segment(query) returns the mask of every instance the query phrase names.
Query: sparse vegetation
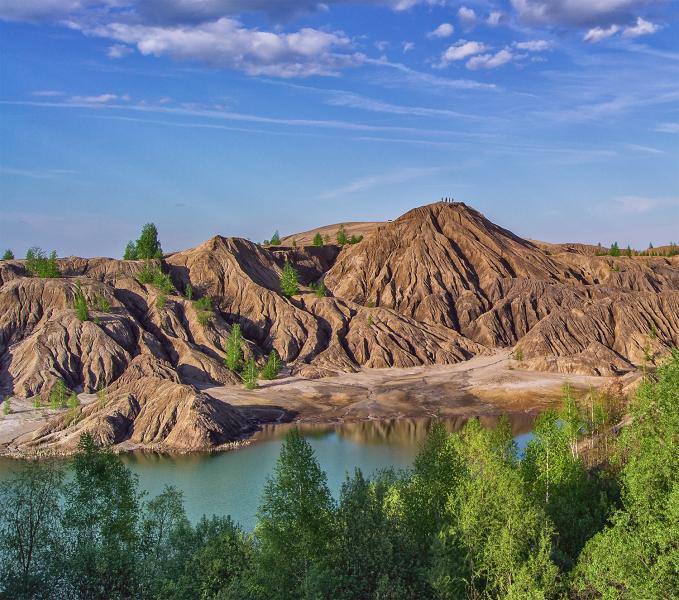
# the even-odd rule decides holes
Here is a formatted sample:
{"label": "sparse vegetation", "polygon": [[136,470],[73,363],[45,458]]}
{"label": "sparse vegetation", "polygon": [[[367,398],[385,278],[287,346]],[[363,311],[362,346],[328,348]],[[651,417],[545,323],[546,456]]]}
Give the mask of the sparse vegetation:
{"label": "sparse vegetation", "polygon": [[69,410],[67,417],[67,419],[70,425],[75,424],[78,420],[80,416],[80,401],[77,394],[74,391],[69,397],[67,402],[67,406]]}
{"label": "sparse vegetation", "polygon": [[193,298],[194,294],[192,284],[188,283],[185,288],[185,296],[190,302]]}
{"label": "sparse vegetation", "polygon": [[619,257],[621,253],[617,242],[614,242],[611,246],[610,250],[609,251],[609,255],[613,257]]}
{"label": "sparse vegetation", "polygon": [[327,296],[327,289],[323,281],[321,281],[315,284],[311,283],[309,287],[314,293],[319,298]]}
{"label": "sparse vegetation", "polygon": [[271,353],[270,353],[266,363],[261,372],[261,377],[266,380],[274,380],[280,372],[281,362],[279,357],[275,349],[272,349]]}
{"label": "sparse vegetation", "polygon": [[37,276],[43,278],[59,278],[61,275],[57,262],[56,252],[52,251],[48,257],[40,247],[32,247],[27,251],[26,258],[25,267],[30,276]]}
{"label": "sparse vegetation", "polygon": [[6,416],[12,413],[12,411],[11,400],[9,396],[4,399],[3,404],[3,415]]}
{"label": "sparse vegetation", "polygon": [[206,296],[193,302],[193,305],[196,312],[199,324],[204,327],[215,317],[215,312],[210,298]]}
{"label": "sparse vegetation", "polygon": [[320,233],[316,233],[313,239],[313,245],[317,247],[321,247],[324,246],[324,241],[322,236]]}
{"label": "sparse vegetation", "polygon": [[80,282],[76,282],[76,290],[74,296],[74,307],[77,316],[79,320],[83,322],[90,320],[90,315],[88,306],[87,301],[82,291]]}
{"label": "sparse vegetation", "polygon": [[287,297],[291,297],[299,292],[299,282],[297,273],[293,266],[288,262],[285,262],[280,279],[280,286],[282,294]]}
{"label": "sparse vegetation", "polygon": [[242,336],[240,324],[234,324],[227,340],[226,347],[225,365],[233,372],[239,372],[243,363],[243,352],[241,347],[242,341]]}
{"label": "sparse vegetation", "polygon": [[108,402],[108,397],[106,389],[102,382],[99,386],[96,393],[98,405],[101,408],[105,407]]}
{"label": "sparse vegetation", "polygon": [[356,244],[362,241],[363,239],[363,235],[358,236],[356,235],[352,235],[348,242],[351,245]]}
{"label": "sparse vegetation", "polygon": [[93,300],[92,305],[95,311],[106,313],[110,313],[111,309],[111,305],[109,301],[105,297],[101,296],[95,296]]}
{"label": "sparse vegetation", "polygon": [[254,358],[250,358],[245,364],[242,375],[243,380],[245,388],[251,390],[257,388],[258,370],[257,365]]}
{"label": "sparse vegetation", "polygon": [[341,246],[343,246],[349,243],[349,239],[347,235],[345,230],[344,225],[341,225],[336,234],[336,239],[337,243]]}
{"label": "sparse vegetation", "polygon": [[519,362],[522,362],[524,358],[523,352],[521,348],[517,347],[514,351],[514,359]]}
{"label": "sparse vegetation", "polygon": [[64,380],[60,378],[55,383],[50,393],[50,407],[55,410],[58,409],[65,408],[67,404],[68,392]]}
{"label": "sparse vegetation", "polygon": [[11,249],[7,249],[4,253],[2,257],[2,260],[14,260],[15,257],[13,252]]}
{"label": "sparse vegetation", "polygon": [[146,284],[151,284],[166,295],[174,293],[175,289],[171,279],[169,275],[161,271],[161,269],[156,265],[150,263],[137,273],[136,278],[139,283]]}
{"label": "sparse vegetation", "polygon": [[135,243],[131,241],[127,244],[124,254],[124,260],[153,259],[157,259],[162,258],[162,248],[158,238],[158,231],[154,223],[147,223],[142,229],[140,236]]}

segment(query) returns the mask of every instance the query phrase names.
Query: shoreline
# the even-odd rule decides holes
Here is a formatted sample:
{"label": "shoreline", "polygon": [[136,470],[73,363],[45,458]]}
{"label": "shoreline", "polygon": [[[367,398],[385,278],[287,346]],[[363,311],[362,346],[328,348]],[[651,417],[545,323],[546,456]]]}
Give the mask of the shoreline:
{"label": "shoreline", "polygon": [[[194,449],[173,448],[162,444],[145,445],[123,442],[111,448],[116,453],[143,451],[174,455],[215,453],[236,450],[257,442],[257,436],[264,428],[279,425],[322,426],[337,427],[345,424],[378,421],[433,418],[494,417],[504,414],[537,414],[558,402],[563,384],[570,383],[577,395],[584,395],[591,389],[607,388],[616,378],[526,370],[519,367],[507,351],[478,357],[456,364],[383,369],[363,369],[355,373],[343,373],[320,379],[307,379],[297,375],[282,377],[272,381],[262,381],[256,390],[246,390],[239,386],[199,386],[200,390],[243,411],[256,425],[253,431],[240,438],[210,448]],[[0,457],[22,460],[40,460],[71,457],[75,450],[70,448],[42,448],[28,452],[17,447],[21,439],[29,436],[60,411],[33,408],[31,400],[11,398],[18,410],[0,420]],[[94,394],[80,394],[82,405],[96,401]]]}

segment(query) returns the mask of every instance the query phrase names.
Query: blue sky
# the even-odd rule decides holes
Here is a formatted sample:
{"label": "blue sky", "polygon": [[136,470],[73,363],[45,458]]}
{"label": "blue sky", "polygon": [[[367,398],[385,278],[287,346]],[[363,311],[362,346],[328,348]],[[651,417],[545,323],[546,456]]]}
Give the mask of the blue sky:
{"label": "blue sky", "polygon": [[453,195],[519,235],[551,241],[617,242],[643,248],[679,240],[679,4],[648,0],[366,0],[362,1],[266,0],[0,0],[0,245],[21,255],[33,244],[62,254],[118,256],[146,221],[157,223],[165,250],[184,249],[219,233],[262,240],[278,229],[283,234],[330,222],[392,219],[412,207]]}

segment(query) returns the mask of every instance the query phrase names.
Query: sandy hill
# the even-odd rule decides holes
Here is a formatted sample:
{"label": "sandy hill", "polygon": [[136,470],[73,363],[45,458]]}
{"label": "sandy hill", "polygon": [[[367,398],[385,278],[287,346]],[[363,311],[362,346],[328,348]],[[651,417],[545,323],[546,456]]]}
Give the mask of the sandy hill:
{"label": "sandy hill", "polygon": [[[243,329],[245,354],[261,361],[274,348],[292,371],[307,377],[320,377],[367,367],[404,367],[452,363],[513,347],[526,368],[581,374],[624,374],[679,344],[679,257],[610,257],[529,242],[498,226],[465,204],[436,203],[411,210],[396,220],[355,229],[366,236],[362,242],[349,246],[302,247],[300,234],[297,247],[263,247],[242,239],[215,237],[192,249],[176,253],[157,264],[171,277],[176,290],[162,303],[156,286],[138,283],[137,274],[148,266],[142,261],[70,258],[60,260],[61,279],[29,278],[21,261],[0,261],[0,387],[20,397],[47,396],[59,377],[72,389],[92,393],[100,390],[101,401],[89,404],[77,422],[57,415],[26,444],[72,447],[83,430],[93,431],[103,442],[118,444],[128,442],[173,449],[207,449],[242,436],[257,424],[245,410],[217,401],[201,389],[208,385],[231,385],[240,380],[223,365],[225,341],[235,323]],[[299,271],[302,287],[294,298],[284,298],[279,289],[280,273],[287,260]],[[92,307],[92,321],[79,321],[73,307],[78,284]],[[208,320],[185,294],[190,283],[196,297],[209,297],[215,310]],[[320,299],[306,286],[322,279],[330,294]],[[96,311],[103,298],[111,310]]]}
{"label": "sandy hill", "polygon": [[366,236],[373,232],[375,228],[382,224],[379,222],[347,222],[323,226],[304,232],[289,235],[281,239],[282,245],[287,246],[292,246],[293,241],[299,246],[305,246],[312,245],[315,236],[320,233],[325,242],[331,244],[335,244],[338,230],[343,226],[348,237],[357,236],[355,237]]}

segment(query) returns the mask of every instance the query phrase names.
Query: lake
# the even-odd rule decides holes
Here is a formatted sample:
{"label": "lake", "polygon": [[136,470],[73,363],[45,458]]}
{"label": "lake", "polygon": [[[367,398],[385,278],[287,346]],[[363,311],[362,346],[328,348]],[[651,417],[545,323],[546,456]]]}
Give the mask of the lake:
{"label": "lake", "polygon": [[[255,526],[257,508],[267,476],[273,471],[284,435],[293,425],[267,426],[255,435],[251,444],[234,451],[209,454],[172,455],[145,452],[138,452],[121,455],[125,463],[137,474],[141,488],[151,497],[160,493],[166,485],[174,485],[183,492],[188,518],[195,522],[204,514],[230,515],[245,528],[249,530]],[[352,473],[357,466],[366,474],[390,467],[398,469],[410,467],[431,424],[430,419],[399,419],[328,425],[303,425],[299,428],[312,446],[320,464],[327,474],[329,486],[336,498],[347,473]],[[534,414],[524,414],[511,417],[513,432],[521,450],[530,438]],[[21,468],[21,462],[0,458],[0,481],[11,476],[12,471]],[[458,430],[467,422],[465,418],[444,421],[450,431]],[[498,419],[484,416],[480,421],[484,426],[493,427]]]}

